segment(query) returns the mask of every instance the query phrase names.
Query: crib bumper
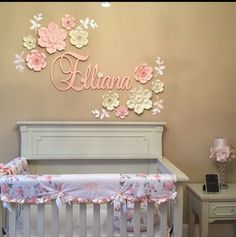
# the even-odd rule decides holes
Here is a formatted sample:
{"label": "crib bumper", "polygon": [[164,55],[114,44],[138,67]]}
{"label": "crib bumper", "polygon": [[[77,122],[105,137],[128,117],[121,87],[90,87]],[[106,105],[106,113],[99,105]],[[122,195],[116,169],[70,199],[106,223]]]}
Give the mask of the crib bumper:
{"label": "crib bumper", "polygon": [[95,203],[106,203],[113,200],[117,200],[121,202],[131,201],[152,202],[160,203],[165,202],[170,199],[175,199],[176,195],[176,189],[175,184],[176,180],[175,176],[166,174],[144,175],[146,174],[70,174],[66,175],[8,175],[0,178],[1,194],[1,201],[8,203],[31,203],[35,204],[51,202],[53,200],[57,200],[58,208],[62,202]]}

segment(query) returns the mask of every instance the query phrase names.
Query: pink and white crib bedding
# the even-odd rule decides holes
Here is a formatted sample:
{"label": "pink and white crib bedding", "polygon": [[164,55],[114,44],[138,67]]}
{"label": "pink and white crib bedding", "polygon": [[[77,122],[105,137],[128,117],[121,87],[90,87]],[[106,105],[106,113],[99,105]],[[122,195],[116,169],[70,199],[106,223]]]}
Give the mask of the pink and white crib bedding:
{"label": "pink and white crib bedding", "polygon": [[[103,204],[112,203],[114,207],[113,216],[113,223],[114,229],[119,229],[120,223],[120,209],[125,213],[127,222],[127,231],[134,232],[134,203],[141,202],[140,221],[140,231],[147,231],[147,218],[144,213],[147,209],[148,203],[162,204],[171,200],[175,200],[176,196],[176,179],[175,175],[163,174],[80,174],[43,175],[37,175],[29,174],[29,169],[27,164],[27,160],[23,157],[19,157],[5,165],[1,165],[0,171],[6,174],[0,178],[1,198],[3,205],[11,213],[11,204],[29,204],[33,205],[46,204],[51,204],[54,200],[59,210],[66,203],[70,205],[75,204]],[[154,213],[154,223],[158,220],[157,208]],[[22,220],[18,217],[18,229]],[[19,228],[18,233],[23,233]]]}

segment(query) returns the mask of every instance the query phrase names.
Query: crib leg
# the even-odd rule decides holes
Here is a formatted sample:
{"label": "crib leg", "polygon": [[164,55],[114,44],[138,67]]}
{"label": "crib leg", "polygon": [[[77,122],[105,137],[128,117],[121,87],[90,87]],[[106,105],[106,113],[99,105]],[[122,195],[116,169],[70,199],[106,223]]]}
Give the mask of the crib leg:
{"label": "crib leg", "polygon": [[176,189],[177,193],[176,202],[173,206],[173,237],[182,237],[183,221],[183,185],[182,183],[178,183]]}
{"label": "crib leg", "polygon": [[4,211],[3,206],[1,201],[0,203],[0,226],[1,230],[0,233],[0,237],[3,237],[4,233]]}
{"label": "crib leg", "polygon": [[113,236],[113,210],[114,212],[113,208],[113,204],[110,202],[108,202],[107,205],[107,220],[106,225],[107,233],[107,237],[109,237]]}

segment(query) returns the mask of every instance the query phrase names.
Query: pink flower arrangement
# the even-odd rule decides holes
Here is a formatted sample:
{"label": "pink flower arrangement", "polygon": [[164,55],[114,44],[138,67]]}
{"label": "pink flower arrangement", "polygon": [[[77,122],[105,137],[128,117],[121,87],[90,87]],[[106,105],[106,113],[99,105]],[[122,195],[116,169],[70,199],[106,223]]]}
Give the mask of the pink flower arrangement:
{"label": "pink flower arrangement", "polygon": [[148,81],[152,79],[153,75],[153,71],[152,67],[148,65],[145,63],[144,63],[140,65],[135,68],[135,79],[141,83],[144,84],[148,82]]}
{"label": "pink flower arrangement", "polygon": [[229,143],[226,139],[220,138],[215,138],[213,142],[213,144],[210,149],[210,158],[217,161],[217,162],[221,162],[221,163],[229,161],[230,162],[232,158],[235,158],[235,152],[229,144]]}
{"label": "pink flower arrangement", "polygon": [[67,14],[61,19],[62,25],[63,27],[68,30],[72,29],[75,25],[75,19],[74,17]]}
{"label": "pink flower arrangement", "polygon": [[57,50],[60,51],[64,50],[66,46],[65,40],[67,36],[67,32],[63,29],[59,29],[58,25],[52,22],[53,23],[49,23],[48,28],[44,27],[41,27],[38,31],[39,38],[38,41],[38,45],[42,47],[45,47],[47,52],[50,54],[55,53]]}
{"label": "pink flower arrangement", "polygon": [[122,118],[120,119],[124,119],[127,115],[128,117],[128,110],[126,106],[119,106],[116,110],[116,116]]}
{"label": "pink flower arrangement", "polygon": [[35,49],[31,51],[31,53],[26,56],[26,58],[27,66],[31,69],[35,71],[40,71],[44,68],[45,68],[47,64],[46,61],[46,55],[43,53],[38,51],[38,50]]}

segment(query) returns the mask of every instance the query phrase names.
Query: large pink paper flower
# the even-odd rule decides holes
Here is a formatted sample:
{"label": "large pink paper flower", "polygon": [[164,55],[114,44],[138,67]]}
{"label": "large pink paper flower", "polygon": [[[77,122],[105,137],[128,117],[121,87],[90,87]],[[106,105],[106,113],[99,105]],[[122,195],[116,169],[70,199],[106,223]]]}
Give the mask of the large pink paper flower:
{"label": "large pink paper flower", "polygon": [[31,53],[26,56],[26,58],[27,66],[31,69],[35,71],[40,71],[44,68],[45,68],[47,64],[45,60],[46,60],[46,55],[43,53],[38,51],[38,50],[35,49],[31,51]]}
{"label": "large pink paper flower", "polygon": [[141,83],[144,84],[148,82],[148,81],[152,79],[153,75],[153,71],[152,67],[148,65],[145,63],[142,64],[135,68],[135,79]]}
{"label": "large pink paper flower", "polygon": [[62,25],[63,27],[68,30],[72,29],[75,25],[75,19],[74,17],[67,14],[61,19]]}
{"label": "large pink paper flower", "polygon": [[41,47],[45,47],[47,52],[50,54],[54,53],[58,50],[61,51],[65,49],[66,45],[65,40],[67,36],[67,32],[63,29],[59,29],[58,25],[54,23],[49,23],[48,28],[44,27],[42,27],[38,30],[39,40],[38,38],[38,43]]}

